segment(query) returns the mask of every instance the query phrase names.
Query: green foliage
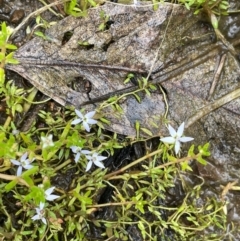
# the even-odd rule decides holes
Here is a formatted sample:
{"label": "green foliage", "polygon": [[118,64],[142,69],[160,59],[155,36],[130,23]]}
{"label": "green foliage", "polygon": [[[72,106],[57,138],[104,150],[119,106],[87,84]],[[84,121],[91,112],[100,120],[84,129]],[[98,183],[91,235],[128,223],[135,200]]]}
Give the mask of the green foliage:
{"label": "green foliage", "polygon": [[227,11],[229,7],[229,3],[228,0],[178,0],[178,2],[184,4],[186,8],[190,10],[191,8],[195,9],[195,13],[197,14],[203,8],[211,10],[214,14],[219,14],[226,15],[228,14]]}
{"label": "green foliage", "polygon": [[99,25],[98,30],[103,31],[105,30],[106,26],[106,24],[109,20],[109,16],[104,13],[106,12],[102,11],[100,13],[100,17],[102,21],[103,22]]}
{"label": "green foliage", "polygon": [[3,67],[4,69],[5,64],[16,64],[19,62],[13,58],[13,52],[8,53],[8,50],[15,50],[16,46],[13,45],[8,43],[8,39],[10,35],[12,30],[11,29],[7,27],[5,22],[4,21],[1,25],[0,42],[0,63],[1,61],[0,68],[0,96],[1,98],[6,97],[6,102],[8,109],[7,108],[7,113],[13,115],[14,117],[16,112],[20,112],[20,114],[23,110],[23,109],[22,105],[25,93],[26,92],[22,89],[18,89],[14,84],[12,81],[7,81],[9,82],[5,83],[5,73]]}
{"label": "green foliage", "polygon": [[81,0],[79,4],[77,0],[72,0],[68,2],[65,2],[64,7],[64,11],[68,14],[77,17],[83,17],[87,15],[87,11],[86,11],[90,6],[95,7],[97,6],[97,3],[93,0]]}
{"label": "green foliage", "polygon": [[[57,42],[57,44],[59,40],[53,38],[47,35],[45,35],[45,33],[39,30],[35,30],[40,28],[44,30],[47,29],[56,23],[57,22],[49,22],[44,19],[40,16],[37,16],[36,19],[36,23],[37,23],[33,30],[35,35],[44,39],[45,40],[52,42]],[[28,30],[29,34],[31,31],[29,28]]]}
{"label": "green foliage", "polygon": [[[5,22],[4,21],[1,25],[0,38],[0,61],[1,63],[0,68],[3,68],[7,63],[16,64],[19,62],[13,58],[13,54],[12,52],[8,53],[7,50],[16,50],[17,48],[16,46],[8,43],[9,36],[11,35],[12,29],[8,27],[7,27]],[[1,76],[3,75],[2,71],[0,72]],[[1,78],[2,80],[2,77]]]}
{"label": "green foliage", "polygon": [[[0,230],[0,236],[9,237],[12,241],[23,240],[59,240],[59,232],[65,240],[89,240],[90,227],[97,226],[103,230],[102,237],[106,239],[114,239],[129,240],[128,226],[132,226],[139,230],[144,240],[152,240],[167,239],[166,230],[173,230],[175,240],[201,240],[206,240],[207,236],[201,237],[204,230],[210,226],[216,226],[221,230],[225,229],[226,216],[222,213],[223,203],[213,199],[208,199],[203,204],[199,205],[198,200],[201,194],[202,183],[190,187],[184,182],[184,195],[178,204],[167,203],[168,192],[175,188],[180,188],[176,181],[183,173],[187,175],[192,170],[190,162],[194,160],[202,164],[206,164],[205,158],[210,155],[208,143],[195,149],[193,144],[186,155],[181,158],[172,155],[172,147],[160,144],[155,150],[121,168],[111,172],[107,169],[96,168],[86,173],[87,157],[82,155],[75,161],[76,154],[71,151],[72,146],[106,155],[113,155],[115,151],[136,141],[124,140],[120,141],[117,134],[107,134],[103,132],[104,125],[99,122],[110,123],[107,119],[101,115],[100,110],[109,106],[120,112],[122,111],[118,101],[132,94],[140,102],[139,92],[144,91],[147,95],[151,95],[151,91],[157,89],[145,78],[139,79],[139,90],[116,97],[112,97],[100,106],[98,116],[99,123],[89,133],[85,131],[82,124],[74,126],[71,123],[75,116],[72,109],[65,109],[55,112],[42,110],[38,114],[41,125],[35,124],[26,132],[18,131],[16,127],[17,117],[16,112],[22,113],[25,91],[16,87],[12,81],[5,81],[4,69],[0,67],[0,97],[6,101],[6,122],[0,128],[0,157],[1,161],[0,177],[2,181],[0,185],[0,193],[3,198],[0,202],[1,209],[8,219]],[[61,175],[68,179],[68,171],[74,171],[68,188],[64,189],[60,184],[56,189],[60,197],[53,201],[47,201],[45,190],[53,185],[53,180],[58,180]],[[6,63],[14,62],[13,56],[5,53],[7,49],[15,49],[12,45],[7,44],[9,33],[5,24],[2,24],[2,34],[0,38],[1,58],[2,67]],[[16,167],[11,163],[12,159],[20,161],[23,153],[27,153],[33,167],[29,169],[24,169],[20,177],[16,176]],[[17,231],[13,226],[13,213],[5,208],[7,204],[5,199],[9,194],[17,205],[16,218],[21,229]],[[99,198],[107,186],[113,189],[112,199],[108,203],[98,204]],[[47,226],[40,220],[31,220],[36,213],[35,210],[41,202],[45,203],[43,214],[47,221]],[[107,208],[111,214],[110,218],[106,219],[93,215],[97,211],[101,211],[102,208]],[[153,134],[136,122],[136,136],[140,138],[140,131],[152,136]],[[52,135],[53,144],[45,147],[42,139]],[[68,6],[68,11],[77,11],[73,1]],[[102,18],[104,25],[108,17],[102,12]],[[127,81],[133,76],[129,74]]]}

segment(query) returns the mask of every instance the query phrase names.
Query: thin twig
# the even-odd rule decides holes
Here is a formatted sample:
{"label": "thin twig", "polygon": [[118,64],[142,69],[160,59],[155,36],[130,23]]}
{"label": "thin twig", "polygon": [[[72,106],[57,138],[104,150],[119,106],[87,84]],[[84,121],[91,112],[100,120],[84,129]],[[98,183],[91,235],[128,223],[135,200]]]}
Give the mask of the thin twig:
{"label": "thin twig", "polygon": [[214,110],[220,107],[237,98],[240,97],[240,88],[237,89],[222,97],[212,103],[207,105],[203,107],[194,115],[189,118],[185,126],[187,128],[193,124],[198,120],[200,119]]}
{"label": "thin twig", "polygon": [[217,83],[219,82],[220,76],[222,72],[223,66],[224,66],[227,54],[223,54],[225,55],[221,56],[220,63],[219,61],[218,67],[214,75],[214,77],[209,93],[207,100],[210,100],[215,90]]}
{"label": "thin twig", "polygon": [[17,176],[4,174],[0,173],[0,179],[8,180],[10,181],[17,180],[18,183],[26,186],[29,187],[28,183],[23,179],[22,178]]}
{"label": "thin twig", "polygon": [[58,1],[57,1],[41,8],[28,15],[26,18],[24,18],[22,22],[14,29],[12,35],[11,33],[11,38],[26,24],[29,20],[30,19],[37,16],[41,13],[49,9],[49,7],[57,5],[61,3],[67,2],[71,0],[60,0]]}

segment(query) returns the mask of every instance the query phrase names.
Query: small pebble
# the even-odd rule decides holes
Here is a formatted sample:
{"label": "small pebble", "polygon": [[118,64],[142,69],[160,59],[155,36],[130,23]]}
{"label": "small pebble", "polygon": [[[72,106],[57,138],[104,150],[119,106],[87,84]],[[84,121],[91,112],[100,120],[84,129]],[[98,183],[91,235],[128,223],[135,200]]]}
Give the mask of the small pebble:
{"label": "small pebble", "polygon": [[24,17],[25,15],[24,10],[20,9],[16,10],[15,9],[11,15],[10,20],[10,21],[12,24],[16,24],[20,22]]}

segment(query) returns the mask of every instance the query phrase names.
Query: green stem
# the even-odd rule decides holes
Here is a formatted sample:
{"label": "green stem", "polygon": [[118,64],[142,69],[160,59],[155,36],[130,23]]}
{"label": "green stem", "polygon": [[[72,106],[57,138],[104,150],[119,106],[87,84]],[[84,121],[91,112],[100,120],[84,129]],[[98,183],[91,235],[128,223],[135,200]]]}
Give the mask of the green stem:
{"label": "green stem", "polygon": [[73,160],[69,159],[63,163],[55,168],[54,171],[56,172],[66,166],[72,162],[72,161]]}
{"label": "green stem", "polygon": [[10,124],[12,119],[10,116],[8,116],[4,124],[3,128],[6,130]]}
{"label": "green stem", "polygon": [[110,177],[116,176],[124,172],[124,171],[137,164],[152,156],[159,154],[161,154],[163,150],[162,149],[158,149],[160,150],[157,150],[144,156],[144,157],[138,159],[124,167],[114,172],[110,173],[106,175],[105,175],[104,179],[106,180],[110,180],[112,178]]}

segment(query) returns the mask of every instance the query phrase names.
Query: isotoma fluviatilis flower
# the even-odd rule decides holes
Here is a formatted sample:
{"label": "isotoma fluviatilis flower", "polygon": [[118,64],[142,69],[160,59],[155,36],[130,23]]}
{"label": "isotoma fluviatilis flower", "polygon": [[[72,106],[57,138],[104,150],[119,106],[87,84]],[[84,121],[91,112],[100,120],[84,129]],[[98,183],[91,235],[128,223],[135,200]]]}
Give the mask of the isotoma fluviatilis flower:
{"label": "isotoma fluviatilis flower", "polygon": [[45,137],[41,136],[42,144],[42,149],[46,148],[47,147],[54,146],[54,144],[52,140],[53,136],[51,133],[50,135],[49,135]]}
{"label": "isotoma fluviatilis flower", "polygon": [[179,153],[181,146],[181,142],[188,142],[193,140],[195,138],[189,137],[184,137],[182,136],[184,131],[184,121],[179,127],[177,131],[170,125],[168,125],[168,129],[170,134],[170,137],[166,137],[159,139],[163,142],[169,144],[174,144],[175,154],[177,155]]}
{"label": "isotoma fluviatilis flower", "polygon": [[18,166],[17,172],[17,176],[21,176],[23,168],[28,170],[29,169],[30,169],[34,166],[29,164],[34,161],[34,158],[31,162],[28,158],[27,160],[28,153],[26,153],[28,152],[24,153],[20,159],[20,161],[18,161],[14,159],[10,159],[11,163],[17,166]]}
{"label": "isotoma fluviatilis flower", "polygon": [[81,154],[88,155],[86,154],[91,154],[91,152],[87,150],[82,150],[82,148],[77,146],[70,146],[70,150],[71,149],[74,154],[75,152],[75,156],[74,160],[76,164],[79,160],[81,156]]}
{"label": "isotoma fluviatilis flower", "polygon": [[105,167],[101,161],[105,160],[106,158],[107,160],[107,157],[101,156],[97,153],[96,152],[92,153],[92,155],[86,155],[86,157],[89,161],[86,168],[86,171],[89,171],[92,166],[92,164],[93,164],[101,168],[105,168]]}
{"label": "isotoma fluviatilis flower", "polygon": [[45,215],[44,206],[45,204],[41,202],[40,203],[39,207],[35,208],[37,214],[31,218],[33,219],[31,220],[40,220],[46,225],[47,223],[46,218],[43,216]]}
{"label": "isotoma fluviatilis flower", "polygon": [[98,123],[97,122],[97,121],[91,118],[94,116],[96,112],[94,111],[89,112],[85,115],[83,115],[80,111],[75,109],[75,112],[76,114],[79,118],[76,119],[71,122],[71,124],[75,125],[78,124],[82,122],[84,129],[88,132],[90,132],[90,125]]}

